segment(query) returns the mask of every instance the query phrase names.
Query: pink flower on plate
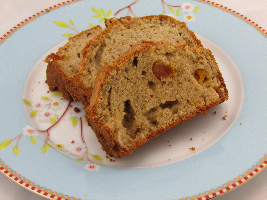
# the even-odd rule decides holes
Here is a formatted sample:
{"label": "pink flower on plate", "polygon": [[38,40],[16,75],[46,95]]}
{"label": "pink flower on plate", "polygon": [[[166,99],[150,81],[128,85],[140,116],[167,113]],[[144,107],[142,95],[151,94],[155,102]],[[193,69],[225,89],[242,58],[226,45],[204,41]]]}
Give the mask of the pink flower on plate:
{"label": "pink flower on plate", "polygon": [[76,154],[74,155],[79,155],[83,154],[86,150],[86,145],[83,143],[75,145],[73,149],[72,148],[72,153]]}
{"label": "pink flower on plate", "polygon": [[44,109],[42,108],[46,105],[41,101],[36,101],[34,102],[33,102],[32,106],[33,110],[39,110]]}
{"label": "pink flower on plate", "polygon": [[85,165],[85,169],[86,169],[90,171],[98,171],[100,167],[99,165],[93,164],[87,164]]}
{"label": "pink flower on plate", "polygon": [[53,116],[54,114],[55,113],[49,110],[48,110],[46,111],[41,112],[39,116],[40,116],[40,120],[45,121],[49,121],[50,119],[51,118],[55,117]]}
{"label": "pink flower on plate", "polygon": [[183,3],[181,7],[184,12],[188,12],[188,13],[193,11],[195,7],[190,3]]}
{"label": "pink flower on plate", "polygon": [[188,14],[184,16],[184,19],[188,21],[194,21],[195,19],[194,15],[190,14]]}
{"label": "pink flower on plate", "polygon": [[56,147],[57,148],[61,150],[64,149],[65,145],[63,144],[57,144],[55,145]]}
{"label": "pink flower on plate", "polygon": [[22,129],[24,130],[23,134],[25,135],[34,136],[32,135],[37,135],[38,133],[35,129],[28,125],[27,125]]}
{"label": "pink flower on plate", "polygon": [[55,100],[57,101],[53,101],[51,105],[52,108],[54,109],[58,109],[62,106],[63,102],[62,100]]}

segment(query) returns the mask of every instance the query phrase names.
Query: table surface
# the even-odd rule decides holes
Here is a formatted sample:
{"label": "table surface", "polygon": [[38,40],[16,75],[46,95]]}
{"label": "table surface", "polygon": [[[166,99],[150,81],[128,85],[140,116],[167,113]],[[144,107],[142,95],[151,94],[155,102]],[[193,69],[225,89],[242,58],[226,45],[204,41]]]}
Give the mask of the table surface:
{"label": "table surface", "polygon": [[[62,2],[62,0],[38,0],[40,1],[22,0],[19,1],[15,0],[0,0],[0,35],[4,34],[8,31],[14,26],[30,16],[46,8],[56,4]],[[259,24],[263,29],[267,30],[267,11],[267,0],[258,0],[254,1],[250,0],[212,0],[215,2],[232,9],[240,13],[249,18],[253,21]],[[242,199],[243,200],[256,200],[267,199],[267,169],[264,169],[261,173],[245,184],[230,192],[222,196],[216,198],[216,200]],[[0,195],[1,199],[6,200],[18,200],[16,199],[25,200],[31,199],[40,200],[44,200],[45,198],[37,195],[25,189],[19,185],[7,178],[4,174],[0,173]]]}

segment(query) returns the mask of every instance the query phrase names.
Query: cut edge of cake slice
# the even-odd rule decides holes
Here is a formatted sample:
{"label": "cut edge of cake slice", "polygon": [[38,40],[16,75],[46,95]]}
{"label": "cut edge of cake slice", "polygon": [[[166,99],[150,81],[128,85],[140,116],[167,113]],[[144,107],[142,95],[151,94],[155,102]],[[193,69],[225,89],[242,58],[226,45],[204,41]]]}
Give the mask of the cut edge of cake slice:
{"label": "cut edge of cake slice", "polygon": [[[69,38],[68,42],[62,47],[60,47],[56,53],[52,53],[46,57],[45,62],[49,64],[47,64],[46,78],[46,83],[48,84],[50,92],[57,90],[63,93],[63,97],[68,100],[72,100],[76,101],[75,95],[79,89],[76,84],[76,80],[72,77],[79,71],[80,66],[80,62],[82,58],[82,50],[86,44],[102,31],[101,26],[96,26],[92,28],[85,30],[74,36]],[[70,55],[70,51],[74,52],[74,55]]]}
{"label": "cut edge of cake slice", "polygon": [[224,80],[213,55],[210,50],[202,48],[193,48],[186,45],[174,46],[164,42],[144,42],[134,46],[126,53],[118,58],[114,63],[103,68],[98,73],[98,77],[91,98],[90,106],[86,108],[86,118],[103,149],[110,156],[120,158],[132,153],[135,149],[169,129],[179,124],[191,119],[195,116],[207,112],[207,110],[223,102],[228,99],[228,92]]}
{"label": "cut edge of cake slice", "polygon": [[[75,76],[75,78],[79,88],[81,88],[80,99],[77,94],[78,99],[82,100],[83,105],[88,106],[90,103],[91,94],[95,83],[97,71],[106,65],[108,65],[118,58],[118,56],[126,52],[130,47],[143,40],[152,41],[165,41],[174,44],[183,44],[187,43],[195,47],[203,47],[200,40],[195,35],[193,31],[189,30],[185,23],[177,20],[172,17],[165,15],[152,15],[148,16],[134,18],[128,23],[123,26],[118,20],[116,20],[110,24],[107,28],[86,45],[83,51],[83,61],[82,59],[80,71]],[[87,99],[87,101],[83,101],[82,99]],[[164,29],[168,27],[167,31]],[[165,35],[160,34],[164,32]],[[144,39],[140,39],[141,36]]]}

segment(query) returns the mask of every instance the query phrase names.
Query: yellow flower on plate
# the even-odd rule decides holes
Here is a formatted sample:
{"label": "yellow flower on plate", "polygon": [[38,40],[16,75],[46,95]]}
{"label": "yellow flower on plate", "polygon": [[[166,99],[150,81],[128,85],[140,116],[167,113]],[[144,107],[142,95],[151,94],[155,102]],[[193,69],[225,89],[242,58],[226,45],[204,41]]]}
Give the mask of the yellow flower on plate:
{"label": "yellow flower on plate", "polygon": [[64,149],[64,144],[56,144],[56,147],[59,149]]}
{"label": "yellow flower on plate", "polygon": [[189,3],[183,3],[181,7],[184,12],[192,12],[194,9],[195,8],[193,4]]}
{"label": "yellow flower on plate", "polygon": [[52,108],[54,109],[58,109],[62,106],[63,102],[62,100],[55,100],[57,101],[53,101],[51,105]]}
{"label": "yellow flower on plate", "polygon": [[99,165],[93,164],[87,164],[85,165],[85,169],[87,169],[89,171],[98,171],[100,167]]}
{"label": "yellow flower on plate", "polygon": [[194,21],[195,19],[194,15],[190,14],[188,14],[184,16],[184,19],[188,21]]}

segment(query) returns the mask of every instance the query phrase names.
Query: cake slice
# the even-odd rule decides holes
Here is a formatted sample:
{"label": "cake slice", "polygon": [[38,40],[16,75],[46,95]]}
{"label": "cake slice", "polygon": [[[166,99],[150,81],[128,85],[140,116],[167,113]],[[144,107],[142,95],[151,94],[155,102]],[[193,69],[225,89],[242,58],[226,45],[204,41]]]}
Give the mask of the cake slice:
{"label": "cake slice", "polygon": [[84,58],[81,62],[81,67],[79,71],[75,76],[78,86],[82,89],[82,93],[75,95],[81,101],[86,108],[90,103],[91,93],[95,83],[97,72],[106,65],[110,64],[134,45],[144,40],[149,41],[165,41],[173,45],[184,44],[194,47],[202,47],[201,41],[197,39],[194,33],[187,28],[186,24],[166,15],[155,15],[151,16],[148,16],[136,18],[132,18],[131,21],[124,26],[116,20],[109,25],[102,33],[95,37],[92,41],[88,43],[84,49]]}
{"label": "cake slice", "polygon": [[46,74],[47,74],[46,81],[49,87],[50,91],[58,90],[62,92],[65,99],[70,100],[75,100],[75,94],[81,92],[77,86],[73,76],[79,71],[80,67],[80,63],[82,59],[82,51],[86,44],[102,31],[102,29],[100,26],[96,26],[91,29],[86,30],[72,37],[70,37],[68,43],[63,46],[59,48],[58,52],[50,54],[45,60],[48,64]]}
{"label": "cake slice", "polygon": [[147,42],[136,45],[110,65],[103,68],[98,72],[98,77],[92,95],[90,105],[86,110],[86,118],[107,155],[120,158],[129,154],[134,150],[148,141],[169,129],[196,116],[221,103],[228,99],[228,92],[221,73],[213,55],[208,49],[200,48],[193,48],[186,45],[175,46],[162,42]]}
{"label": "cake slice", "polygon": [[[96,26],[92,28],[84,31],[72,37],[70,37],[68,43],[59,49],[57,53],[53,53],[48,56],[44,61],[48,63],[47,68],[47,77],[46,82],[48,85],[50,91],[58,90],[62,92],[64,98],[68,100],[72,100],[77,101],[75,94],[79,96],[81,101],[85,101],[82,90],[78,87],[74,78],[74,75],[78,72],[80,68],[80,64],[83,57],[83,53],[82,51],[88,42],[92,40],[95,36],[102,32],[101,26]],[[108,26],[112,23],[116,21],[121,24],[124,25],[130,22],[133,19],[129,16],[125,16],[127,17],[105,19],[105,25]]]}
{"label": "cake slice", "polygon": [[133,18],[130,16],[127,16],[119,18],[114,17],[105,19],[105,26],[108,27],[112,23],[118,20],[122,25],[128,24],[128,23],[132,21]]}

